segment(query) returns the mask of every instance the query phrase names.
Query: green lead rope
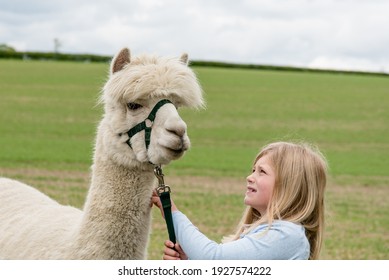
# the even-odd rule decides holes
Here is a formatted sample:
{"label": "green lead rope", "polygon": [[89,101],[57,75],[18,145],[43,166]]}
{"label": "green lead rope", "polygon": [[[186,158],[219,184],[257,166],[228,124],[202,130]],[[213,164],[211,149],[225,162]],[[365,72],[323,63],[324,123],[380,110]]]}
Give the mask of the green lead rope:
{"label": "green lead rope", "polygon": [[170,242],[171,240],[175,245],[176,241],[176,238],[175,233],[172,216],[171,207],[172,206],[170,196],[170,191],[171,193],[170,187],[164,184],[164,178],[163,180],[164,175],[163,175],[161,167],[158,164],[154,169],[154,173],[157,178],[158,178],[159,184],[158,188],[156,189],[157,193],[159,196],[162,204],[165,220],[167,226],[169,238]]}
{"label": "green lead rope", "polygon": [[166,191],[159,194],[162,205],[163,206],[164,214],[165,219],[168,231],[169,239],[171,241],[175,244],[176,242],[176,238],[173,223],[171,208],[170,191]]}

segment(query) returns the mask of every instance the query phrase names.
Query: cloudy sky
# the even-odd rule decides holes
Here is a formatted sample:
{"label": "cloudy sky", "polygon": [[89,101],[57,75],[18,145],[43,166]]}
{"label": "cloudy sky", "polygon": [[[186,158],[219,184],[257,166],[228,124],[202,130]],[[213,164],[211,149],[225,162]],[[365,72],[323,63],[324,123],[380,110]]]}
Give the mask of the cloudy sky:
{"label": "cloudy sky", "polygon": [[12,0],[0,0],[0,44],[7,44],[21,51],[53,51],[55,37],[61,42],[60,52],[69,53],[88,53],[106,55],[112,55],[125,46],[129,47],[134,54],[148,52],[163,55],[179,55],[183,52],[189,53],[189,57],[194,60],[206,60],[231,62],[336,69],[389,72],[389,0],[185,0]]}

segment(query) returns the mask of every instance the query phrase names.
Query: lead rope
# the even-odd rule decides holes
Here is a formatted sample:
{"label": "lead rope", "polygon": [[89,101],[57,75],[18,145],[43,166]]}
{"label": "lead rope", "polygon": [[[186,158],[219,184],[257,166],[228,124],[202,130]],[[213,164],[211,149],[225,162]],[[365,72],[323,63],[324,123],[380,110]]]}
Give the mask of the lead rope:
{"label": "lead rope", "polygon": [[164,175],[162,171],[162,169],[160,165],[156,165],[154,169],[154,174],[157,178],[159,182],[159,185],[156,190],[158,195],[160,198],[162,204],[165,220],[167,226],[169,238],[170,242],[171,240],[174,244],[176,243],[176,239],[173,222],[171,208],[172,204],[171,203],[170,194],[171,190],[169,186],[164,184]]}

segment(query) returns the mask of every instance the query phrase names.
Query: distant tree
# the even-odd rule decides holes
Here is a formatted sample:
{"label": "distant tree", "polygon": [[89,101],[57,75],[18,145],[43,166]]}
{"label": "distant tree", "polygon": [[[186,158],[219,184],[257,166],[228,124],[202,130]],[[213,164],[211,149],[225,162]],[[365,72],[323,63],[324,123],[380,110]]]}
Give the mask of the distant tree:
{"label": "distant tree", "polygon": [[60,40],[57,38],[55,38],[54,41],[54,51],[57,55],[59,52],[59,48],[61,48],[62,44]]}
{"label": "distant tree", "polygon": [[13,48],[14,47],[9,46],[6,44],[0,44],[0,51],[15,52],[17,51]]}

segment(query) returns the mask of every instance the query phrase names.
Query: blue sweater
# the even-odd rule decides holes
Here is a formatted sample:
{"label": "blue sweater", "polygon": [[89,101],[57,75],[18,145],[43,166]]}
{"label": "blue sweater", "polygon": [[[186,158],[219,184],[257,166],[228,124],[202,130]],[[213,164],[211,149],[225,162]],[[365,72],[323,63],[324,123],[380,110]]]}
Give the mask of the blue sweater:
{"label": "blue sweater", "polygon": [[189,259],[194,259],[205,260],[209,259],[220,260],[264,260],[309,259],[310,246],[303,226],[286,221],[275,220],[269,230],[265,232],[268,228],[267,224],[261,225],[246,235],[242,235],[240,239],[227,243],[219,244],[209,239],[197,229],[183,213],[176,211],[172,213],[174,226],[177,239]]}

